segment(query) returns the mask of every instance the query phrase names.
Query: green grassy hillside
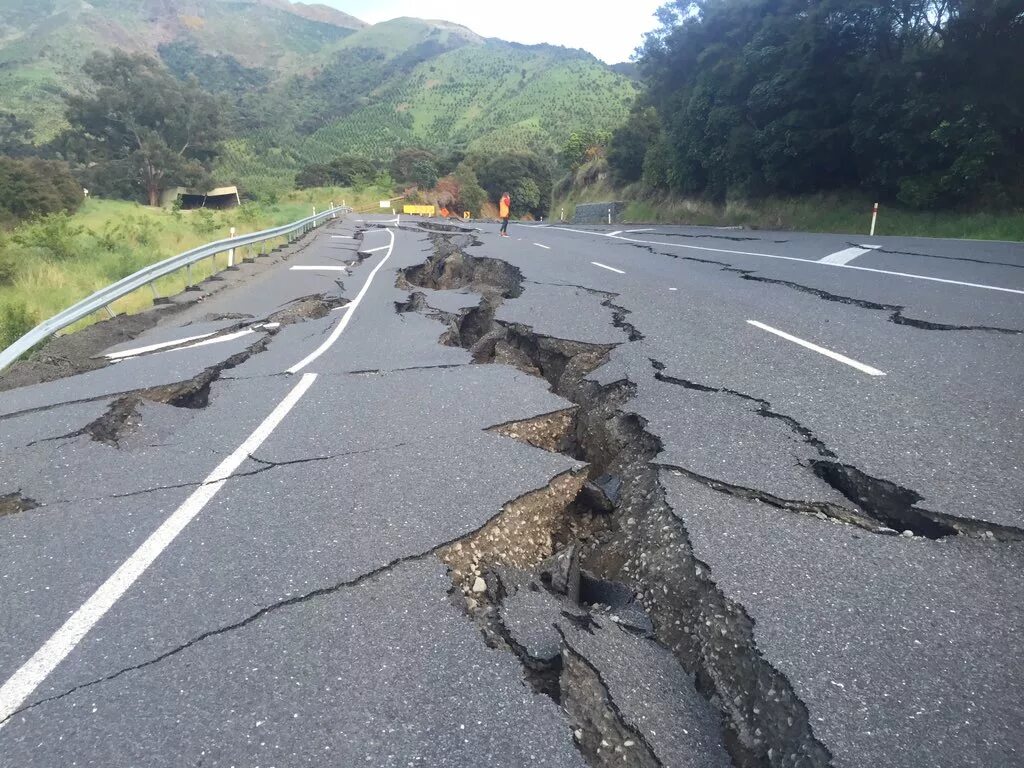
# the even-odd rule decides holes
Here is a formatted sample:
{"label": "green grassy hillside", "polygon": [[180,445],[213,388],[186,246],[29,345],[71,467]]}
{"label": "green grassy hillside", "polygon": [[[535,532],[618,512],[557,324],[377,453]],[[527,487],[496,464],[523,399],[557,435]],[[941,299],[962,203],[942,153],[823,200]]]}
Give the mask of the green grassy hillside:
{"label": "green grassy hillside", "polygon": [[47,140],[63,128],[63,94],[79,92],[87,86],[81,72],[81,64],[93,51],[120,48],[159,56],[161,48],[179,43],[238,66],[265,70],[267,80],[306,70],[316,56],[331,49],[364,24],[354,19],[345,27],[345,14],[321,14],[331,23],[308,18],[309,6],[297,12],[282,0],[93,0],[89,3],[72,0],[4,0],[0,13],[0,109],[32,122],[38,142]]}
{"label": "green grassy hillside", "polygon": [[0,108],[29,121],[40,144],[63,129],[64,95],[86,89],[80,65],[92,51],[117,47],[156,54],[179,77],[195,76],[222,99],[232,117],[232,133],[216,171],[219,180],[254,189],[287,187],[299,167],[354,152],[385,160],[399,147],[418,145],[433,149],[554,150],[579,128],[612,129],[625,119],[637,85],[585,52],[547,46],[523,46],[483,38],[453,23],[404,18],[369,26],[323,6],[294,6],[283,0],[93,0],[88,4],[69,0],[6,0],[0,32]]}

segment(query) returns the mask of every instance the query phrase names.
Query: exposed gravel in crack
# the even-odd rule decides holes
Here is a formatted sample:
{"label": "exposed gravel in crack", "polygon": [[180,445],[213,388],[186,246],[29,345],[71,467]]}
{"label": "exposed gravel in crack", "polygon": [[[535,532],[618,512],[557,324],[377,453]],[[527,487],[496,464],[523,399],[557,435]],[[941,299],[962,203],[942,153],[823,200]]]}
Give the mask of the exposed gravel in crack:
{"label": "exposed gravel in crack", "polygon": [[[494,315],[502,294],[514,294],[506,284],[486,290],[479,306],[452,319],[441,341],[470,348],[476,362],[505,362],[547,380],[555,393],[579,405],[575,429],[567,454],[590,464],[590,477],[609,475],[622,478],[622,493],[611,518],[577,540],[586,569],[600,578],[624,583],[643,598],[643,604],[655,622],[655,636],[699,682],[703,694],[724,715],[725,741],[736,764],[742,768],[756,765],[827,766],[831,760],[828,750],[814,737],[806,710],[784,677],[761,657],[754,644],[752,623],[741,607],[729,601],[711,581],[707,567],[693,556],[684,526],[669,507],[653,461],[661,449],[660,441],[648,432],[643,418],[623,410],[635,388],[627,381],[603,387],[584,378],[606,360],[610,347],[539,336],[526,327],[495,322]],[[486,566],[470,579],[456,571],[456,583],[471,592],[466,597],[471,615],[482,606],[477,595],[490,592]],[[459,250],[456,244],[436,250],[431,274],[443,269],[435,262]],[[424,287],[465,288],[458,280]],[[466,282],[479,281],[479,276],[469,275]],[[598,695],[591,689],[589,704]],[[490,633],[501,638],[501,630]]]}
{"label": "exposed gravel in crack", "polygon": [[[151,659],[118,670],[102,677],[82,683],[60,693],[45,697],[24,705],[10,714],[6,719],[0,721],[0,726],[24,712],[65,698],[83,690],[112,681],[132,672],[136,672],[161,663],[176,656],[209,639],[247,627],[259,621],[268,615],[295,605],[301,604],[370,582],[403,564],[419,561],[436,556],[467,538],[471,537],[485,529],[501,516],[510,505],[514,505],[519,500],[514,500],[473,533],[456,539],[445,541],[425,551],[396,558],[377,568],[354,577],[264,606],[238,621],[202,633]],[[263,470],[285,465],[290,462],[275,463],[263,462],[267,465]],[[530,497],[534,494],[547,492],[547,488],[525,494],[521,499]],[[312,461],[317,459],[304,459],[300,462]]]}
{"label": "exposed gravel in crack", "polygon": [[30,510],[37,508],[41,505],[33,499],[25,496],[19,491],[0,496],[0,517]]}
{"label": "exposed gravel in crack", "polygon": [[663,764],[642,734],[628,725],[625,718],[613,700],[599,670],[566,642],[563,630],[557,629],[563,638],[561,661],[560,683],[565,709],[571,720],[578,725],[575,735],[577,746],[592,766],[635,766],[639,768],[662,768]]}

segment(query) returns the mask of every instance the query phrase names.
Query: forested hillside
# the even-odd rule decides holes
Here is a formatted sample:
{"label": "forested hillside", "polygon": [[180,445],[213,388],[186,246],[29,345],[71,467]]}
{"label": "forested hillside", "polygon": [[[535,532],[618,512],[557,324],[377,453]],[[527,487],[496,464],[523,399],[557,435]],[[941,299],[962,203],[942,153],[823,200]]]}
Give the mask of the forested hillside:
{"label": "forested hillside", "polygon": [[553,154],[573,130],[595,125],[607,131],[622,123],[636,95],[636,84],[584,52],[544,46],[529,47],[483,39],[459,25],[402,18],[372,26],[327,7],[269,0],[3,0],[0,27],[0,154],[19,154],[57,138],[66,127],[69,98],[94,88],[84,65],[93,52],[117,49],[154,56],[179,79],[194,78],[223,105],[224,143],[213,173],[217,180],[259,188],[287,185],[301,167],[351,152],[387,163],[398,149],[415,144],[437,151],[480,149],[533,150]]}
{"label": "forested hillside", "polygon": [[661,27],[649,36],[638,65],[648,89],[626,126],[612,141],[608,160],[619,183],[642,182],[645,188],[721,201],[850,189],[919,209],[985,205],[999,207],[1024,203],[1024,4],[1017,0],[701,0],[668,4],[660,14]]}

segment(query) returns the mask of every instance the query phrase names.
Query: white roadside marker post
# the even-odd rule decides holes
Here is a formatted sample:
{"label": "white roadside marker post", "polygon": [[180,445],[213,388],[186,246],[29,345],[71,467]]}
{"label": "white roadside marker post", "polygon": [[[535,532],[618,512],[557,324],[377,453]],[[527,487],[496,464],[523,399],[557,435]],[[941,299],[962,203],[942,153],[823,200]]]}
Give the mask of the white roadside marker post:
{"label": "white roadside marker post", "polygon": [[[228,267],[230,268],[234,266],[235,262],[235,248],[233,247],[229,249],[228,262]],[[236,234],[236,228],[231,226],[229,233],[231,238],[234,238]]]}
{"label": "white roadside marker post", "polygon": [[335,204],[332,200],[330,203],[330,208],[332,212],[331,218],[333,219],[337,216],[336,212],[333,212],[335,208]]}
{"label": "white roadside marker post", "polygon": [[879,210],[879,203],[876,202],[873,207],[872,218],[870,232],[870,236],[873,237],[875,236],[876,226]]}
{"label": "white roadside marker post", "polygon": [[610,207],[608,210],[608,224],[611,225],[612,223],[612,210]]}

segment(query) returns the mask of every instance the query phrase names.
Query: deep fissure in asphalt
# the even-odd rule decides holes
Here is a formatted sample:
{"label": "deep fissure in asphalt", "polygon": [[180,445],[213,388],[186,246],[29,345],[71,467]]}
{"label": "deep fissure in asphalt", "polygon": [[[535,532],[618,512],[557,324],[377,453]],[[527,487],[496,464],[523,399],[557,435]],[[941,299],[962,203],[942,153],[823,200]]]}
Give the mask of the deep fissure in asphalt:
{"label": "deep fissure in asphalt", "polygon": [[33,499],[25,496],[19,491],[0,496],[0,517],[7,515],[26,511],[37,508],[41,505]]}
{"label": "deep fissure in asphalt", "polygon": [[[648,432],[643,418],[624,409],[635,388],[626,380],[604,387],[585,377],[605,361],[612,347],[541,336],[526,326],[496,322],[493,316],[505,297],[519,295],[521,275],[514,267],[498,268],[493,261],[465,254],[469,239],[433,236],[435,252],[424,265],[404,271],[397,284],[444,290],[477,286],[498,274],[504,280],[483,287],[480,305],[453,316],[425,306],[424,300],[409,299],[419,312],[450,322],[440,341],[468,348],[476,363],[502,362],[547,380],[553,392],[578,405],[563,453],[588,463],[591,480],[607,474],[622,479],[621,495],[607,520],[571,541],[557,541],[556,554],[571,545],[577,548],[581,570],[596,580],[626,585],[653,622],[653,635],[697,681],[698,688],[722,715],[724,741],[736,765],[826,766],[832,761],[828,751],[813,735],[806,709],[782,674],[769,665],[754,647],[752,622],[741,607],[728,600],[711,580],[707,566],[694,557],[685,528],[668,506],[656,467],[651,463],[661,450],[660,439]],[[570,717],[577,746],[592,765],[650,765],[642,738],[624,738],[616,744],[594,727],[594,719],[572,714],[579,707],[604,713],[596,719],[636,733],[608,705],[612,700],[605,686],[586,685],[579,677],[587,665],[566,663],[564,646],[560,655],[560,700]],[[502,564],[492,567],[486,558],[479,558],[474,586],[496,604],[484,607],[486,622],[502,621]],[[471,616],[479,611],[482,600],[472,594],[466,598]],[[580,510],[568,503],[563,512],[571,520]],[[576,677],[561,681],[569,668],[576,670]]]}

